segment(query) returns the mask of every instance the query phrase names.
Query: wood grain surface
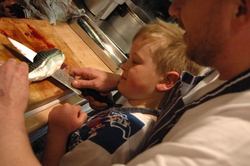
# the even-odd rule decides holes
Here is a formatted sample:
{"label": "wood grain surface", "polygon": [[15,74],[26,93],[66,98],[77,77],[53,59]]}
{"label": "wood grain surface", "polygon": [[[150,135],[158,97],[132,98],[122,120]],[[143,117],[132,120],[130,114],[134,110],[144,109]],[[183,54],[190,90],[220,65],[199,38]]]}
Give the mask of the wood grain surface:
{"label": "wood grain surface", "polygon": [[[52,25],[50,25],[48,21],[40,20],[23,19],[7,18],[0,18],[0,43],[1,41],[0,50],[0,60],[5,61],[10,58],[16,58],[18,61],[23,60],[22,57],[18,57],[11,52],[14,51],[18,51],[10,42],[6,37],[10,37],[18,41],[27,46],[36,52],[47,50],[53,48],[58,48],[66,55],[65,65],[69,68],[65,71],[68,72],[71,67],[85,67],[81,61],[68,46],[61,37],[55,30]],[[73,92],[55,80],[50,77],[40,82],[35,82],[30,84],[30,91],[29,102],[28,107],[26,111],[33,109],[52,101],[57,98]],[[1,81],[5,80],[0,80]]]}

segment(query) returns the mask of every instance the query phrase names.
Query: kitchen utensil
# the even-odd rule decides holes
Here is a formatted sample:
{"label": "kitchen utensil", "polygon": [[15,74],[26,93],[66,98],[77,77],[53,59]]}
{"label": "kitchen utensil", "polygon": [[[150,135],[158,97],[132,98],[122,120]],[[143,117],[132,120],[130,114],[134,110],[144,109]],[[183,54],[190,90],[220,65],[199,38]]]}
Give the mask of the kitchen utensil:
{"label": "kitchen utensil", "polygon": [[[61,54],[62,56],[62,60],[63,62],[65,58],[63,54],[57,49],[55,49],[44,51],[37,53],[22,44],[15,40],[8,37],[9,41],[28,59],[33,63],[28,66],[33,69],[37,68],[46,69],[46,64],[50,64],[53,63],[54,59],[53,60],[53,55],[55,51],[59,51],[60,52],[56,54]],[[101,96],[99,92],[93,89],[84,88],[82,89],[77,89],[73,87],[72,88],[71,82],[75,79],[67,73],[60,69],[61,65],[60,64],[59,68],[55,67],[53,72],[49,75],[47,76],[51,76],[60,82],[79,95],[87,96],[91,96],[96,100],[100,102],[104,102],[108,104],[109,107],[116,105],[117,104],[107,97],[105,97]]]}

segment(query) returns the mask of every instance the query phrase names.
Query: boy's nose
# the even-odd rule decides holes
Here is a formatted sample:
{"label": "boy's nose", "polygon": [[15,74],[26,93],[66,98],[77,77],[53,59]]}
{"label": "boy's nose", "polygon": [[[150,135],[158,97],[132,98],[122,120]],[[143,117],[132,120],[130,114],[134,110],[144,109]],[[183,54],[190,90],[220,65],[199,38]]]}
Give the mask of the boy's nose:
{"label": "boy's nose", "polygon": [[128,60],[126,62],[122,63],[120,67],[124,70],[126,70],[126,67],[125,69],[126,65],[124,64],[126,64]]}

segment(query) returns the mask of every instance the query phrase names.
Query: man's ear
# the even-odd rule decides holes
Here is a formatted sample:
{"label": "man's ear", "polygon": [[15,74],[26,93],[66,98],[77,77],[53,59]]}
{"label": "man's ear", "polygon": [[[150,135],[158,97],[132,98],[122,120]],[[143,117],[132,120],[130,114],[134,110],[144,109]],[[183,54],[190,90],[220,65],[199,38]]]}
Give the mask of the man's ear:
{"label": "man's ear", "polygon": [[234,28],[242,28],[246,26],[248,24],[250,24],[250,0],[237,0],[237,4],[236,2],[235,5],[234,18],[232,23]]}
{"label": "man's ear", "polygon": [[156,86],[156,90],[160,92],[165,92],[171,89],[175,84],[179,78],[180,76],[177,72],[173,71],[169,72],[167,72],[164,76],[164,77]]}

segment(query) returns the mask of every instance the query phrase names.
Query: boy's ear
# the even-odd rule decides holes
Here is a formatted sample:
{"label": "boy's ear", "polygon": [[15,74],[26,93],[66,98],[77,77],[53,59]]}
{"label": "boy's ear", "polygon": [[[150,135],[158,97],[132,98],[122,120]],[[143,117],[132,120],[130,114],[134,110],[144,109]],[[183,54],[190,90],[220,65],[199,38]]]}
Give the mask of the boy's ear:
{"label": "boy's ear", "polygon": [[237,2],[235,1],[236,2],[235,5],[234,17],[233,19],[232,26],[237,29],[237,28],[241,28],[246,26],[246,25],[250,24],[250,0],[237,0]]}
{"label": "boy's ear", "polygon": [[169,72],[167,72],[164,76],[163,80],[160,81],[156,86],[156,90],[160,92],[165,92],[171,89],[175,84],[179,78],[180,76],[177,72],[173,71]]}

